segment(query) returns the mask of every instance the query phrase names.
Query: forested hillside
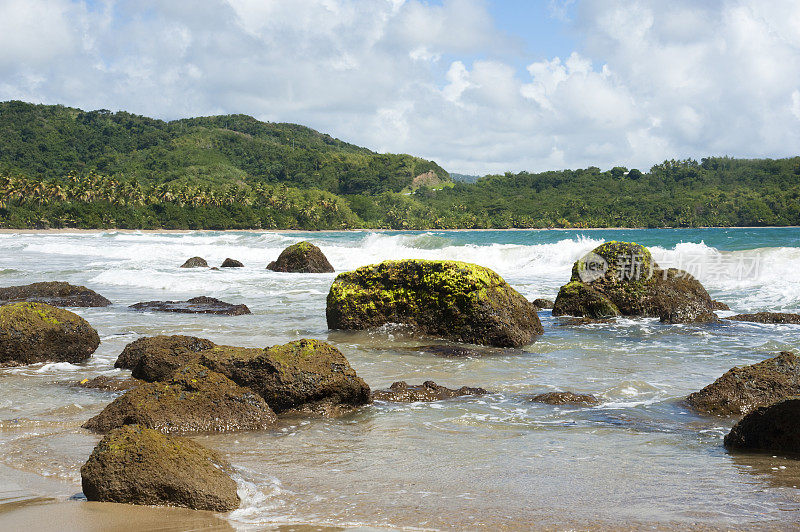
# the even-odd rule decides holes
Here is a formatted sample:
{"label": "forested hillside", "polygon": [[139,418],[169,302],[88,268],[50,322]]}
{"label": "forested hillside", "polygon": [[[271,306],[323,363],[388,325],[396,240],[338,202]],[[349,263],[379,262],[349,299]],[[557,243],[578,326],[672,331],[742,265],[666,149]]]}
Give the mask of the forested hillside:
{"label": "forested hillside", "polygon": [[475,183],[451,182],[448,173],[435,163],[408,155],[378,154],[299,125],[264,123],[243,115],[197,118],[166,122],[129,114],[9,102],[0,103],[0,227],[15,228],[31,227],[237,229],[331,229],[364,228],[418,229],[479,228],[752,226],[800,224],[800,157],[772,160],[711,157],[700,160],[665,161],[644,172],[619,166],[603,172],[598,168],[484,176]]}

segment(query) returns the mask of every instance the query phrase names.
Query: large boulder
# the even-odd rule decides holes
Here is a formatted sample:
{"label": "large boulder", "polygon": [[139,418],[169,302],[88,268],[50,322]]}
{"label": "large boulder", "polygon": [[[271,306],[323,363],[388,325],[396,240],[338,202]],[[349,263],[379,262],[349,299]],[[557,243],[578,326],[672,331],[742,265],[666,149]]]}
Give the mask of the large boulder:
{"label": "large boulder", "polygon": [[767,312],[759,312],[761,313],[745,314],[739,314],[725,318],[729,320],[751,322],[769,324],[800,324],[800,314]]}
{"label": "large boulder", "polygon": [[304,339],[264,349],[218,346],[200,353],[199,362],[205,366],[226,376],[241,386],[249,388],[259,394],[275,412],[280,413],[292,409],[325,405],[321,410],[326,410],[328,405],[357,406],[370,402],[370,390],[366,383],[359,377],[341,352],[330,344],[315,340]]}
{"label": "large boulder", "polygon": [[197,360],[199,352],[215,347],[215,343],[209,340],[191,336],[175,335],[167,336],[146,337],[140,338],[127,345],[117,359],[115,363],[115,368],[130,369],[133,377],[150,382],[164,380],[170,377],[174,371],[188,363]]}
{"label": "large boulder", "polygon": [[176,370],[166,382],[145,383],[135,387],[113,401],[103,411],[86,422],[83,428],[102,433],[129,424],[137,424],[143,427],[155,429],[165,433],[201,433],[264,429],[275,422],[276,416],[262,398],[249,389],[239,386],[226,377],[196,363],[191,363]]}
{"label": "large boulder", "polygon": [[554,301],[544,298],[538,298],[533,300],[533,304],[540,309],[552,309],[554,305]]}
{"label": "large boulder", "polygon": [[224,512],[237,508],[240,502],[235,481],[223,471],[231,467],[219,454],[190,440],[134,425],[127,425],[109,432],[99,443],[81,469],[82,489],[88,500],[146,505],[164,505],[186,507],[194,509]]}
{"label": "large boulder", "polygon": [[278,272],[305,273],[327,273],[334,272],[334,269],[319,247],[316,246],[307,241],[303,241],[292,245],[284,249],[276,260],[270,263],[266,268]]}
{"label": "large boulder", "polygon": [[787,453],[795,455],[800,454],[800,397],[786,399],[772,405],[758,408],[748,414],[738,422],[724,439],[724,444],[727,448],[737,450],[760,451]]}
{"label": "large boulder", "polygon": [[27,285],[0,288],[0,303],[23,301],[47,303],[54,306],[69,307],[105,307],[111,305],[111,301],[85,286],[77,286],[64,282],[57,282],[40,282]]}
{"label": "large boulder", "polygon": [[368,329],[391,323],[406,324],[424,334],[438,336],[461,342],[506,347],[518,347],[529,344],[543,332],[536,308],[497,274],[490,269],[477,265],[454,261],[399,260],[361,267],[356,270],[339,274],[333,284],[327,297],[327,322],[330,329]]}
{"label": "large boulder", "polygon": [[392,402],[427,402],[448,399],[468,395],[483,395],[488,392],[482,388],[475,388],[464,386],[458,389],[450,389],[446,387],[438,385],[432,381],[426,381],[421,385],[409,385],[404,381],[400,381],[392,384],[388,390],[378,390],[373,393],[373,400]]}
{"label": "large boulder", "polygon": [[165,312],[209,314],[234,316],[252,314],[247,306],[243,304],[233,304],[222,301],[218,299],[205,296],[200,296],[184,301],[153,301],[137,303],[129,306],[130,309],[141,311],[156,311]]}
{"label": "large boulder", "polygon": [[732,368],[713,383],[687,397],[687,402],[695,409],[704,413],[720,415],[744,415],[759,407],[766,406],[791,396],[800,395],[800,357],[790,352],[782,352],[777,356],[749,366]]}
{"label": "large boulder", "polygon": [[199,267],[208,268],[208,263],[204,258],[197,256],[189,258],[185,261],[183,265],[179,266],[182,268],[195,268]]}
{"label": "large boulder", "polygon": [[226,258],[221,265],[222,268],[233,268],[244,267],[243,263],[237,260],[230,258]]}
{"label": "large boulder", "polygon": [[673,323],[706,322],[716,320],[711,299],[704,287],[691,275],[684,271],[671,268],[663,270],[655,263],[649,250],[643,246],[633,243],[612,241],[598,247],[577,261],[573,266],[570,282],[562,287],[554,304],[553,315],[569,315],[593,318],[605,318],[618,315],[636,317],[659,317],[662,322]]}
{"label": "large boulder", "polygon": [[64,362],[77,363],[89,358],[99,345],[100,341],[97,331],[84,319],[69,311],[43,303],[19,302],[0,306],[0,365],[20,365],[44,362]]}

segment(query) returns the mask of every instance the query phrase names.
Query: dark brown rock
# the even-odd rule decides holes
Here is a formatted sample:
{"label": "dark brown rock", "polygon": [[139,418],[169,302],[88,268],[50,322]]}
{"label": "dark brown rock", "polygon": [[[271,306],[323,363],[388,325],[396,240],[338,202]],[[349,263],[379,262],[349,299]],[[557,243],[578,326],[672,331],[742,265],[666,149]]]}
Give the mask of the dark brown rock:
{"label": "dark brown rock", "polygon": [[800,324],[800,314],[767,312],[759,312],[761,313],[745,314],[739,314],[726,318],[730,320],[752,322],[768,324]]}
{"label": "dark brown rock", "polygon": [[165,505],[186,507],[194,509],[224,512],[237,508],[240,503],[235,482],[224,470],[230,469],[230,465],[217,453],[190,440],[175,436],[168,436],[154,430],[132,425],[128,425],[110,432],[99,442],[81,469],[82,488],[87,500],[146,505]]}
{"label": "dark brown rock", "polygon": [[307,241],[303,241],[292,245],[283,250],[276,261],[271,262],[266,268],[278,272],[305,273],[327,273],[334,272],[334,269],[319,247],[316,246]]}
{"label": "dark brown rock", "polygon": [[77,286],[64,282],[39,282],[27,285],[0,288],[0,303],[23,301],[47,303],[54,306],[67,307],[104,307],[112,304],[109,300],[84,286]]}
{"label": "dark brown rock", "polygon": [[552,309],[554,306],[554,301],[547,299],[542,298],[538,298],[533,301],[533,304],[537,307],[541,309]]}
{"label": "dark brown rock", "polygon": [[392,402],[411,402],[434,401],[469,395],[483,395],[488,393],[484,388],[475,388],[464,386],[458,389],[451,389],[438,385],[432,381],[426,381],[421,385],[409,385],[404,381],[400,381],[392,384],[388,390],[377,390],[372,393],[373,400]]}
{"label": "dark brown rock", "polygon": [[226,258],[221,265],[222,268],[243,267],[243,263],[237,260],[229,258]]}
{"label": "dark brown rock", "polygon": [[768,406],[758,408],[748,414],[738,422],[724,439],[724,443],[727,448],[735,450],[760,451],[800,455],[800,397],[789,398]]}
{"label": "dark brown rock", "polygon": [[713,310],[723,310],[725,311],[730,310],[730,306],[723,302],[715,300],[712,300],[712,306]]}
{"label": "dark brown rock", "polygon": [[204,268],[208,267],[208,263],[204,258],[200,257],[193,257],[183,262],[185,263],[179,267],[184,268],[191,268],[204,267]]}
{"label": "dark brown rock", "polygon": [[189,299],[186,301],[155,301],[143,302],[132,305],[129,308],[140,311],[152,311],[186,313],[196,313],[234,316],[252,314],[247,306],[243,304],[236,305],[225,302],[215,298],[202,296]]}
{"label": "dark brown rock", "polygon": [[69,311],[43,303],[27,302],[17,302],[0,306],[0,365],[20,365],[44,362],[64,362],[77,363],[89,358],[99,345],[100,341],[97,331],[81,317]]}
{"label": "dark brown rock", "polygon": [[262,398],[249,389],[239,386],[226,377],[196,363],[191,363],[176,370],[169,379],[163,382],[145,383],[135,387],[109,404],[103,411],[86,422],[83,428],[102,433],[125,425],[134,424],[168,433],[186,434],[191,433],[226,432],[245,430],[261,430],[274,423],[277,417]]}
{"label": "dark brown rock", "polygon": [[399,260],[361,267],[354,271],[339,274],[328,293],[326,313],[328,326],[332,329],[369,329],[388,324],[403,324],[423,334],[438,336],[460,342],[503,347],[518,347],[530,344],[543,332],[535,307],[492,270],[477,265],[454,261]]}
{"label": "dark brown rock", "polygon": [[116,368],[131,369],[133,377],[150,382],[164,380],[170,377],[174,371],[190,362],[197,360],[199,352],[217,346],[209,340],[190,336],[175,335],[165,336],[143,337],[127,345],[119,356],[115,363]]}
{"label": "dark brown rock", "polygon": [[800,358],[790,352],[782,352],[777,356],[749,366],[732,368],[713,383],[687,397],[688,404],[700,412],[719,415],[739,415],[746,414],[761,406],[765,406],[794,395],[800,395]]}
{"label": "dark brown rock", "polygon": [[341,352],[331,345],[317,340],[304,339],[264,349],[218,346],[200,353],[200,363],[226,376],[238,384],[251,389],[263,397],[272,409],[278,413],[319,403],[324,403],[354,407],[368,403],[370,399],[370,388],[356,373]]}
{"label": "dark brown rock", "polygon": [[141,380],[128,377],[126,378],[101,375],[90,379],[87,378],[75,383],[75,386],[88,389],[95,389],[103,391],[111,391],[116,392],[129,390],[143,383]]}
{"label": "dark brown rock", "polygon": [[591,406],[600,404],[600,400],[592,394],[579,394],[568,392],[550,392],[534,395],[530,397],[530,401],[544,403],[552,405],[580,405]]}
{"label": "dark brown rock", "polygon": [[412,348],[416,351],[422,352],[436,356],[442,357],[455,358],[479,357],[483,354],[478,350],[462,346],[442,345],[428,345]]}

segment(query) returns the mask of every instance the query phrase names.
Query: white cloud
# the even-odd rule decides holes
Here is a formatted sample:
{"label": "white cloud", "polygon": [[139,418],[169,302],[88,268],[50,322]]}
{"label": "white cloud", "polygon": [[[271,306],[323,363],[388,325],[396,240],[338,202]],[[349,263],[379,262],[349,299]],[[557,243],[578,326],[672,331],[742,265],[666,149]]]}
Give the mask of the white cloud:
{"label": "white cloud", "polygon": [[515,38],[497,30],[484,0],[444,0],[441,5],[415,0],[218,0],[189,4],[164,0],[108,0],[88,5],[76,0],[0,0],[0,98],[130,111],[165,118],[222,113],[246,113],[264,119],[302,123],[372,149],[412,153],[435,159],[451,170],[476,173],[573,167],[626,165],[645,169],[664,158],[726,154],[738,156],[780,156],[796,154],[800,137],[800,6],[796,1],[718,0],[713,2],[633,0],[552,1],[552,10],[561,18],[581,37],[581,48],[562,57],[530,60],[525,71],[510,63],[523,49]]}

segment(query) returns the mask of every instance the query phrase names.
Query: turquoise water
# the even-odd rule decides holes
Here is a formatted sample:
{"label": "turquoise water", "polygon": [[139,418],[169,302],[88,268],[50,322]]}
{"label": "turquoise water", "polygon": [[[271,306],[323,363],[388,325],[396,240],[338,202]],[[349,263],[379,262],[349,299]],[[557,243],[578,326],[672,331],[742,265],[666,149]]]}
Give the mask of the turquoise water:
{"label": "turquoise water", "polygon": [[[364,333],[328,331],[325,321],[325,296],[335,275],[278,274],[264,269],[287,245],[306,238],[321,246],[338,272],[396,258],[459,259],[493,268],[528,298],[555,296],[577,258],[606,240],[633,240],[649,246],[660,265],[687,268],[703,282],[713,297],[729,304],[734,312],[777,311],[800,312],[800,229],[731,229],[283,233],[229,232],[0,235],[0,286],[61,279],[91,287],[115,302],[111,308],[78,310],[101,334],[102,343],[92,360],[82,365],[54,364],[0,370],[0,459],[5,465],[64,483],[63,498],[80,491],[79,469],[98,440],[78,427],[113,398],[112,394],[69,387],[70,382],[101,374],[125,374],[112,365],[126,343],[149,334],[193,334],[227,344],[264,347],[308,336],[334,342],[372,388],[383,388],[400,379],[416,384],[428,379],[452,387],[481,386],[493,392],[484,397],[405,405],[375,404],[338,420],[286,419],[270,431],[198,437],[200,442],[224,451],[237,469],[244,507],[224,517],[237,529],[296,523],[423,529],[504,529],[620,526],[682,528],[697,524],[714,528],[793,527],[800,523],[800,462],[783,457],[727,454],[721,440],[736,419],[699,417],[681,403],[687,394],[705,386],[733,366],[757,362],[785,350],[800,351],[800,327],[729,322],[715,325],[664,325],[653,319],[621,319],[612,323],[568,327],[545,311],[540,314],[546,332],[536,343],[517,350],[483,350],[483,356],[464,359],[440,359],[414,349],[439,339],[418,338],[390,328]],[[154,299],[181,299],[204,294],[251,307],[252,316],[226,317],[133,313],[126,305]],[[595,394],[602,402],[593,408],[556,407],[528,402],[527,395],[556,389]],[[181,262],[197,254],[218,266],[227,256],[241,260],[246,268],[223,271],[179,270]]]}

